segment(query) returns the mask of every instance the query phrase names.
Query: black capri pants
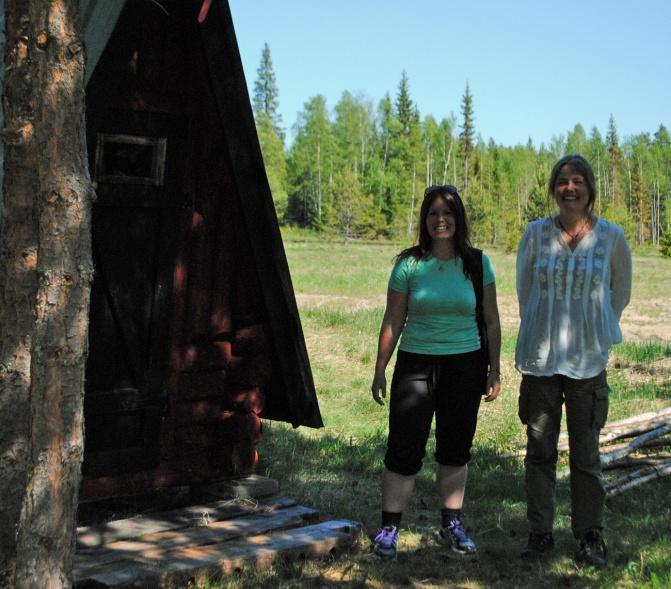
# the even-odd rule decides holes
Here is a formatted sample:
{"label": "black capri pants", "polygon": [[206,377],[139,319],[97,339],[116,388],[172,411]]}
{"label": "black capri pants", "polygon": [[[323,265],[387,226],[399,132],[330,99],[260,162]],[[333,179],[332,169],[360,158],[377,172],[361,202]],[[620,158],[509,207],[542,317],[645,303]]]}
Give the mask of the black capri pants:
{"label": "black capri pants", "polygon": [[390,399],[389,435],[384,463],[389,471],[406,476],[416,475],[421,468],[434,412],[436,417],[436,447],[435,458],[439,464],[449,466],[464,466],[471,458],[470,451],[477,424],[477,415],[481,399],[486,389],[486,364],[481,350],[459,354],[438,356],[412,353],[399,350],[392,380]]}

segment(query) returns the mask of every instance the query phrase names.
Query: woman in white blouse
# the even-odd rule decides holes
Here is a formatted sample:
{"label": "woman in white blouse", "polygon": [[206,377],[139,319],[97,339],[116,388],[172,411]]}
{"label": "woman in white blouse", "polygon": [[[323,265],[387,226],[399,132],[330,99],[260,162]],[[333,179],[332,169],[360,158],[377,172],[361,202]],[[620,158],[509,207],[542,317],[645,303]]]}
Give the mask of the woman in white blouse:
{"label": "woman in white blouse", "polygon": [[548,190],[557,202],[559,214],[529,223],[521,239],[517,257],[517,289],[521,321],[516,350],[516,367],[522,374],[519,402],[519,417],[527,427],[527,451],[525,460],[527,509],[530,532],[522,557],[540,556],[554,547],[552,532],[554,518],[557,447],[563,404],[565,404],[570,449],[569,460],[571,477],[572,531],[579,543],[576,560],[599,566],[606,563],[606,548],[603,538],[603,509],[605,494],[601,473],[598,438],[607,416],[609,390],[605,372],[610,346],[621,341],[619,319],[630,298],[631,282],[631,255],[623,229],[592,214],[596,193],[593,169],[583,157],[574,154],[563,157],[553,167]]}

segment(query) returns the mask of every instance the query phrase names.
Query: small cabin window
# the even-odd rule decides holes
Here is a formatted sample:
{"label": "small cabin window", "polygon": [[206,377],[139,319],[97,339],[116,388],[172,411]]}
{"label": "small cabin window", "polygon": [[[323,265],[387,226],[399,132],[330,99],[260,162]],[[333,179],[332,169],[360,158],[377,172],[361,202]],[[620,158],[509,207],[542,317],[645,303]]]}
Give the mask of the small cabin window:
{"label": "small cabin window", "polygon": [[165,160],[167,139],[163,137],[151,137],[120,134],[97,133],[95,171],[95,180],[100,183],[139,184],[161,186],[164,182]]}

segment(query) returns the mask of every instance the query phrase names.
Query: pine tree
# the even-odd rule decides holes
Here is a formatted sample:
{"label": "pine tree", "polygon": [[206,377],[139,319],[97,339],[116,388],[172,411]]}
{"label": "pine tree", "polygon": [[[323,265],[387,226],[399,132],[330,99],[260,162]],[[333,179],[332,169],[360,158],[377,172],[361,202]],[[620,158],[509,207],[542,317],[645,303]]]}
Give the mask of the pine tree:
{"label": "pine tree", "polygon": [[658,145],[663,149],[669,149],[671,146],[671,134],[667,128],[661,123],[658,129],[654,135],[654,142]]}
{"label": "pine tree", "polygon": [[524,211],[524,219],[526,223],[548,216],[550,211],[547,189],[549,178],[549,172],[542,163],[536,168],[534,179],[534,184],[529,195]]}
{"label": "pine tree", "polygon": [[463,184],[464,186],[464,194],[467,195],[469,191],[470,169],[470,165],[474,147],[474,137],[475,133],[474,118],[473,101],[468,82],[467,82],[461,105],[462,120],[461,131],[459,135],[459,140],[460,152],[464,168]]}
{"label": "pine tree", "polygon": [[418,195],[422,189],[424,175],[423,170],[424,152],[420,124],[420,115],[410,96],[407,74],[403,71],[395,103],[394,116],[396,123],[392,128],[391,139],[391,150],[392,156],[389,161],[390,171],[395,178],[390,190],[389,209],[391,231],[397,235],[409,236],[413,233]]}
{"label": "pine tree", "polygon": [[660,239],[660,250],[663,257],[671,258],[671,229],[668,229]]}
{"label": "pine tree", "polygon": [[265,42],[262,52],[261,61],[257,71],[257,78],[254,84],[253,103],[253,107],[254,113],[257,118],[263,112],[271,122],[276,133],[284,141],[284,133],[282,129],[282,120],[279,111],[279,95],[269,47]]}
{"label": "pine tree", "polygon": [[608,132],[606,138],[606,143],[610,160],[610,179],[611,201],[615,207],[619,207],[622,203],[622,192],[619,185],[620,175],[620,169],[622,161],[622,152],[619,143],[614,116],[611,113],[608,125]]}
{"label": "pine tree", "polygon": [[4,124],[14,140],[5,139],[5,177],[0,250],[0,434],[0,587],[72,587],[78,493],[84,448],[83,431],[83,409],[90,289],[93,273],[91,258],[91,183],[86,165],[83,33],[78,0],[64,0],[55,3],[38,0],[3,3],[6,42],[4,92]]}
{"label": "pine tree", "polygon": [[253,108],[258,137],[263,156],[265,168],[278,217],[282,220],[287,210],[288,195],[287,168],[286,156],[284,148],[284,135],[281,125],[281,117],[278,111],[278,91],[269,48],[266,42],[262,52],[261,62],[257,71],[257,78],[254,85]]}
{"label": "pine tree", "polygon": [[590,133],[589,144],[588,150],[586,155],[591,163],[595,173],[596,187],[596,197],[595,210],[596,214],[600,216],[602,213],[602,199],[605,188],[604,176],[608,158],[606,150],[601,134],[596,126],[593,126]]}
{"label": "pine tree", "polygon": [[413,117],[414,110],[414,106],[409,93],[408,77],[405,71],[403,71],[395,104],[396,115],[401,125],[401,134],[405,135],[409,135]]}

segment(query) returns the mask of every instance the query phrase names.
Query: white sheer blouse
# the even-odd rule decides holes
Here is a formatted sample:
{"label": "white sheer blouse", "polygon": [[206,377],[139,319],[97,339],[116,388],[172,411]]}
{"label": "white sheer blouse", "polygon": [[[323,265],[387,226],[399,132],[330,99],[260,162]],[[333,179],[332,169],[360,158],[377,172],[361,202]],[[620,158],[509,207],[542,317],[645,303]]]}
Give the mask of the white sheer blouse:
{"label": "white sheer blouse", "polygon": [[551,217],[529,223],[520,243],[517,256],[516,282],[521,322],[516,349],[516,367],[521,373],[539,376],[561,374],[571,378],[582,379],[595,376],[606,368],[610,346],[622,340],[619,324],[620,315],[630,300],[632,270],[631,255],[623,229],[602,219],[598,220],[573,251],[567,245]]}

